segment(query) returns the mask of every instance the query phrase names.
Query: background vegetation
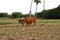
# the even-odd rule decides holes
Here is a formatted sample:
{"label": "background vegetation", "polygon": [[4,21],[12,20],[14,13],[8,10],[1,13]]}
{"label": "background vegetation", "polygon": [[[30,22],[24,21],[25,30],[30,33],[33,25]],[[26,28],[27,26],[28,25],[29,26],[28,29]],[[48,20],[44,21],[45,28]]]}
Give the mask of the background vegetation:
{"label": "background vegetation", "polygon": [[[36,14],[37,18],[41,19],[39,18],[50,19],[60,19],[60,4],[57,8],[46,10],[41,11],[43,12],[38,12],[33,15],[35,16]],[[4,13],[5,12],[1,13],[0,12],[0,17],[4,17],[7,18],[5,17],[10,18],[19,18],[24,17],[30,14],[24,14],[20,12],[12,12],[12,14]]]}
{"label": "background vegetation", "polygon": [[60,19],[60,4],[58,7],[53,9],[47,10],[43,10],[42,12],[38,12],[37,14],[38,18],[42,18],[40,17],[44,18],[49,19]]}

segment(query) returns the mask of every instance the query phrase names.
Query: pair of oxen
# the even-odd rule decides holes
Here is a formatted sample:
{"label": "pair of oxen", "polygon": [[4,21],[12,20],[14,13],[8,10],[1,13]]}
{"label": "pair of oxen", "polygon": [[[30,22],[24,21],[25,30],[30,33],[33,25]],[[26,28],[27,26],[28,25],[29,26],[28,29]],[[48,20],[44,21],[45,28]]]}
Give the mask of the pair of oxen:
{"label": "pair of oxen", "polygon": [[35,26],[36,24],[36,19],[37,21],[36,17],[32,16],[34,17],[30,17],[26,16],[25,18],[21,18],[19,19],[19,23],[23,24],[22,25],[26,24],[26,26],[31,25],[33,23]]}

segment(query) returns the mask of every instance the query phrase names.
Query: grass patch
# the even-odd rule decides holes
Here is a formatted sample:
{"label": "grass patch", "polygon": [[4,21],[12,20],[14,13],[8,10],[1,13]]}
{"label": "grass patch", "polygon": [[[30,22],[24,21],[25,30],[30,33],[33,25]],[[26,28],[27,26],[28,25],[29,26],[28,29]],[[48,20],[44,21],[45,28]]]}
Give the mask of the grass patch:
{"label": "grass patch", "polygon": [[48,20],[39,20],[36,22],[41,23],[60,23],[60,20],[50,20],[46,19]]}
{"label": "grass patch", "polygon": [[[11,25],[9,24],[13,25],[14,24],[15,25],[19,22],[17,21],[21,18],[0,18],[0,25],[7,25],[7,24]],[[40,19],[36,21],[38,22],[36,23],[51,23],[56,24],[60,24],[60,19]]]}
{"label": "grass patch", "polygon": [[14,22],[0,22],[0,25],[4,25],[11,24],[17,24]]}

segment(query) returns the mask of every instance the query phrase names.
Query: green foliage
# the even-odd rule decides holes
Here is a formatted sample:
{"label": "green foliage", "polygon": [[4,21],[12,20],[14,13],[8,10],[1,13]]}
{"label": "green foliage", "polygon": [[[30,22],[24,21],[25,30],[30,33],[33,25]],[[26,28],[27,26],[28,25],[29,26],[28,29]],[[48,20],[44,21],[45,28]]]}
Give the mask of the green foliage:
{"label": "green foliage", "polygon": [[41,1],[39,0],[35,0],[33,1],[37,3],[35,4],[41,3]]}
{"label": "green foliage", "polygon": [[9,16],[8,14],[8,18],[12,18],[12,17],[11,13]]}
{"label": "green foliage", "polygon": [[35,12],[35,16],[38,18],[42,17],[42,13],[41,12],[37,12],[36,14]]}
{"label": "green foliage", "polygon": [[0,25],[4,25],[11,24],[17,24],[14,22],[0,22]]}
{"label": "green foliage", "polygon": [[60,10],[60,5],[56,8]]}
{"label": "green foliage", "polygon": [[[31,14],[24,14],[23,17],[29,16]],[[34,16],[32,13],[31,16]]]}
{"label": "green foliage", "polygon": [[8,13],[0,13],[0,17],[7,17],[8,15]]}
{"label": "green foliage", "polygon": [[47,10],[43,10],[42,12],[38,13],[37,14],[39,18],[41,17],[49,19],[60,19],[60,4],[58,7],[53,9]]}
{"label": "green foliage", "polygon": [[22,17],[22,13],[18,12],[13,12],[12,15],[13,18],[18,18]]}
{"label": "green foliage", "polygon": [[56,8],[54,9],[49,10],[45,13],[45,17],[48,19],[60,19],[60,9]]}

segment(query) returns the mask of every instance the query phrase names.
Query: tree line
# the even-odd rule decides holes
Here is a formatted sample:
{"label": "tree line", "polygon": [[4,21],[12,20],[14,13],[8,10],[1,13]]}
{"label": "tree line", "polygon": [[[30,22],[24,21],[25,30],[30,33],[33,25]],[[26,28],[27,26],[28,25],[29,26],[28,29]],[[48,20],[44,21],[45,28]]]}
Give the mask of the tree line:
{"label": "tree line", "polygon": [[[5,13],[1,12],[3,13],[0,13],[0,17],[11,18],[19,18],[28,16],[30,14],[23,14],[20,12],[12,12],[12,14]],[[33,16],[33,14],[30,15]]]}
{"label": "tree line", "polygon": [[[33,15],[35,16],[36,14],[37,18],[41,18],[50,19],[60,19],[60,4],[57,8],[46,10],[41,11],[43,12],[38,12]],[[20,12],[12,12],[12,14],[4,13],[0,13],[0,17],[4,17],[13,18],[19,18],[24,17],[30,14],[23,14]],[[31,15],[33,16],[32,13]]]}
{"label": "tree line", "polygon": [[49,19],[60,19],[60,4],[57,8],[46,10],[44,10],[41,12],[36,13],[38,18],[42,18]]}

